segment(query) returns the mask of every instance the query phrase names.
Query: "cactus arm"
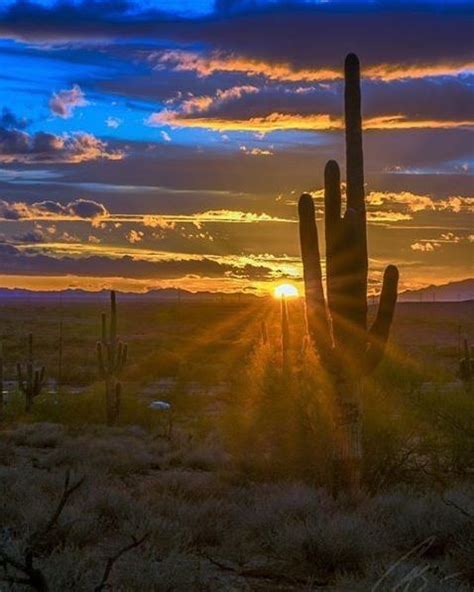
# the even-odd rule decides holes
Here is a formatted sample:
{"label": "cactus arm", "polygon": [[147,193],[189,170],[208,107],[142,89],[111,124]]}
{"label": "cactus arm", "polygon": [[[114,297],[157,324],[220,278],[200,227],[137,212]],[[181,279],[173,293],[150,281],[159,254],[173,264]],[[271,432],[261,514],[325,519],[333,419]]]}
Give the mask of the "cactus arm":
{"label": "cactus arm", "polygon": [[318,237],[313,199],[309,194],[303,194],[300,198],[298,207],[299,217],[300,240],[305,290],[306,314],[307,327],[310,338],[321,354],[325,353],[330,345],[330,333],[323,288]]}
{"label": "cactus arm", "polygon": [[341,196],[340,173],[339,167],[336,161],[329,161],[326,166],[324,173],[325,217],[326,263],[326,274],[327,296],[328,308],[330,312],[334,342],[340,337],[340,332],[338,320],[340,318],[342,305],[340,292],[341,266],[344,262],[340,252],[343,227],[343,222],[341,218]]}
{"label": "cactus arm", "polygon": [[20,363],[17,363],[16,367],[17,369],[18,384],[21,391],[26,394],[26,385],[25,385],[23,376],[22,367]]}
{"label": "cactus arm", "polygon": [[396,305],[399,276],[398,268],[394,265],[390,265],[385,269],[379,306],[377,314],[368,335],[368,349],[366,354],[365,369],[365,373],[368,374],[374,370],[382,360],[391,327]]}
{"label": "cactus arm", "polygon": [[110,298],[111,296],[111,310],[110,333],[110,341],[114,348],[117,338],[117,323],[116,300],[116,295],[115,291],[111,291]]}
{"label": "cactus arm", "polygon": [[[351,244],[347,246],[345,261],[349,272],[346,283],[346,299],[348,303],[347,318],[354,328],[354,332],[361,334],[366,330],[367,322],[367,296],[368,262],[366,217],[363,160],[361,103],[360,78],[360,65],[356,54],[349,54],[345,61],[345,107],[346,151],[347,209],[344,222],[346,227],[354,225],[354,232],[351,238]],[[361,345],[355,339],[354,347],[357,348]]]}
{"label": "cactus arm", "polygon": [[128,355],[128,344],[124,343],[126,344],[123,344],[122,354],[121,361],[121,369],[123,369],[127,361]]}
{"label": "cactus arm", "polygon": [[123,342],[119,341],[117,345],[115,358],[114,361],[114,367],[115,371],[118,375],[121,369],[121,364],[123,353]]}
{"label": "cactus arm", "polygon": [[470,349],[469,344],[467,339],[464,339],[463,343],[464,353],[464,358],[469,364],[470,362]]}
{"label": "cactus arm", "polygon": [[107,319],[105,313],[101,313],[101,341],[104,343],[108,342],[107,341],[107,330],[106,323]]}
{"label": "cactus arm", "polygon": [[365,212],[365,201],[363,159],[362,132],[361,101],[360,82],[360,64],[356,54],[350,54],[346,56],[345,65],[345,117],[346,139],[347,193],[347,207],[361,212]]}
{"label": "cactus arm", "polygon": [[31,395],[32,397],[36,397],[40,394],[41,388],[41,381],[40,372],[41,371],[37,370],[34,373],[34,377],[31,391]]}
{"label": "cactus arm", "polygon": [[33,361],[33,334],[31,333],[29,333],[28,338],[28,361],[32,363]]}
{"label": "cactus arm", "polygon": [[40,372],[40,380],[41,388],[45,385],[46,381],[45,376],[45,366],[42,366]]}
{"label": "cactus arm", "polygon": [[104,377],[106,372],[105,370],[103,354],[103,346],[102,342],[98,341],[96,345],[97,357],[99,372],[99,373],[102,378]]}

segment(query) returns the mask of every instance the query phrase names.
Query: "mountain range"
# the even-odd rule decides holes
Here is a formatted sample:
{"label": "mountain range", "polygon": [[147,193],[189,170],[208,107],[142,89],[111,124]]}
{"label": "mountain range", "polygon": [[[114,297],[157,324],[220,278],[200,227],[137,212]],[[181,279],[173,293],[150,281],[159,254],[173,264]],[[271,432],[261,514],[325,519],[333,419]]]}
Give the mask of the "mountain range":
{"label": "mountain range", "polygon": [[[474,300],[474,277],[441,285],[432,285],[416,290],[407,290],[399,294],[399,302],[450,302]],[[108,291],[104,290],[93,292],[80,289],[69,289],[61,291],[36,291],[21,289],[0,288],[0,300],[19,300],[30,299],[76,301],[99,301],[107,297]],[[172,300],[203,299],[235,299],[241,296],[237,293],[231,294],[208,292],[200,292],[194,293],[180,289],[167,288],[153,290],[143,293],[121,292],[119,297],[123,300],[163,300],[168,301]],[[245,294],[246,298],[253,298],[253,295]]]}

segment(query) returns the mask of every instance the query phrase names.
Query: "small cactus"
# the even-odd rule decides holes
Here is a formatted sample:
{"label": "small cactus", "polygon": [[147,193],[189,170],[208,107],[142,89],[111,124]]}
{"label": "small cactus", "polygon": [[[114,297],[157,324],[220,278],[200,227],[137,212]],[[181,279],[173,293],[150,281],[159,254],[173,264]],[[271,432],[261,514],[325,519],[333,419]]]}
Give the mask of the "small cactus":
{"label": "small cactus", "polygon": [[117,338],[117,320],[116,295],[114,291],[111,291],[110,296],[111,309],[109,330],[107,327],[107,315],[102,312],[101,319],[101,338],[97,343],[97,356],[99,373],[100,377],[104,380],[106,389],[106,406],[107,424],[111,425],[115,424],[119,416],[120,410],[120,399],[122,386],[118,379],[127,361],[128,349],[128,345]]}
{"label": "small cactus", "polygon": [[22,363],[17,363],[18,388],[25,394],[25,411],[30,412],[33,405],[34,399],[38,397],[41,393],[46,381],[45,376],[45,367],[37,368],[35,366],[33,352],[33,335],[31,332],[28,336],[28,352],[25,375],[23,373]]}
{"label": "small cactus", "polygon": [[466,391],[469,392],[472,390],[472,386],[474,370],[474,359],[472,359],[469,344],[467,339],[464,339],[464,357],[460,359],[459,366],[459,376],[463,383]]}

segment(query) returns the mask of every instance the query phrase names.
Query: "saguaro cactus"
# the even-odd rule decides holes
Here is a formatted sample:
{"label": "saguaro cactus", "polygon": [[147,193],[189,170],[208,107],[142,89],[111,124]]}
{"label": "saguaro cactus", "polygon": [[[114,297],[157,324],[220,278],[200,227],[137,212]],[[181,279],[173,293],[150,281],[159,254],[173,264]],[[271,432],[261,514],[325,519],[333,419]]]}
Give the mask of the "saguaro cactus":
{"label": "saguaro cactus", "polygon": [[3,345],[1,341],[0,343],[0,419],[2,418],[4,405],[4,368],[3,349]]}
{"label": "saguaro cactus", "polygon": [[463,383],[466,391],[469,392],[472,390],[472,386],[474,370],[474,361],[471,357],[471,353],[468,341],[467,339],[464,339],[464,357],[460,359],[459,364],[459,376]]}
{"label": "saguaro cactus", "polygon": [[359,391],[361,378],[374,370],[383,357],[397,299],[398,271],[392,264],[385,269],[378,312],[371,328],[367,331],[367,296],[368,262],[362,142],[362,130],[359,59],[351,53],[345,60],[345,98],[347,203],[345,213],[341,217],[341,190],[339,165],[334,161],[328,162],[325,169],[325,220],[326,236],[327,300],[324,295],[314,203],[310,195],[304,193],[299,200],[300,239],[304,274],[307,328],[309,336],[318,351],[331,383],[334,395],[335,442],[335,488],[358,488],[360,480],[361,442],[360,426],[361,418]]}
{"label": "saguaro cactus", "polygon": [[33,335],[31,332],[28,336],[28,352],[26,364],[26,371],[24,376],[21,363],[17,363],[18,386],[25,396],[25,411],[29,412],[33,405],[34,399],[40,395],[46,381],[45,378],[45,367],[35,368],[33,352]]}
{"label": "saguaro cactus", "polygon": [[116,295],[114,291],[111,291],[110,296],[111,309],[110,314],[110,323],[109,330],[107,330],[107,315],[102,312],[101,319],[101,338],[97,343],[97,357],[100,377],[104,380],[106,393],[106,409],[107,425],[113,425],[117,421],[120,411],[120,405],[121,385],[118,379],[127,361],[128,345],[117,338],[117,320]]}

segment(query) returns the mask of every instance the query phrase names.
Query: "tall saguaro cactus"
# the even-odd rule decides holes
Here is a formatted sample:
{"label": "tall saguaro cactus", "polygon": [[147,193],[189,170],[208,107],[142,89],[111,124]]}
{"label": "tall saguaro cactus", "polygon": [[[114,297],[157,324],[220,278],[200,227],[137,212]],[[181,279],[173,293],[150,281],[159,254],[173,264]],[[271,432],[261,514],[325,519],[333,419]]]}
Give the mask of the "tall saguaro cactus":
{"label": "tall saguaro cactus", "polygon": [[31,332],[28,336],[28,351],[26,365],[26,371],[24,376],[21,362],[17,364],[17,369],[18,383],[19,389],[25,394],[25,411],[29,412],[33,405],[34,399],[40,395],[46,381],[45,378],[45,367],[35,368],[33,352],[33,335]]}
{"label": "tall saguaro cactus", "polygon": [[325,207],[327,298],[324,293],[314,204],[310,195],[304,193],[299,200],[300,239],[304,273],[307,327],[310,338],[318,351],[323,365],[326,369],[333,389],[335,430],[335,487],[357,489],[360,481],[361,441],[361,411],[359,394],[361,378],[371,373],[382,360],[392,321],[397,297],[398,271],[392,264],[385,269],[378,313],[369,331],[367,327],[367,302],[368,262],[362,138],[362,128],[359,60],[355,54],[348,54],[345,65],[346,183],[346,211],[341,215],[341,187],[339,166],[334,160],[327,163],[324,176],[325,194]]}
{"label": "tall saguaro cactus", "polygon": [[101,319],[101,338],[97,343],[97,357],[100,377],[104,380],[106,393],[106,416],[108,425],[114,425],[119,417],[120,409],[121,384],[118,380],[127,360],[128,346],[117,338],[117,319],[116,296],[115,292],[111,290],[110,297],[110,321],[109,330],[107,327],[107,315],[102,312]]}

